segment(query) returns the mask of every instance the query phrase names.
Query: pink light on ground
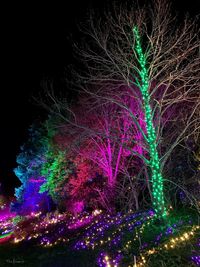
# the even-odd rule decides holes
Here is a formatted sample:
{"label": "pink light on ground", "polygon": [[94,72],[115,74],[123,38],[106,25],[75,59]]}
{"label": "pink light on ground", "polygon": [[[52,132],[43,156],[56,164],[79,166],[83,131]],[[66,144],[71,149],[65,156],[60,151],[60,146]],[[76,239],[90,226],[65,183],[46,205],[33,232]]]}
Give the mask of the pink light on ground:
{"label": "pink light on ground", "polygon": [[88,224],[92,221],[93,217],[89,216],[88,217],[78,220],[73,224],[69,225],[68,228],[69,229],[77,229],[84,226]]}
{"label": "pink light on ground", "polygon": [[100,214],[101,214],[101,210],[96,210],[90,215],[88,215],[80,219],[78,219],[74,222],[68,226],[68,229],[77,229],[86,225],[90,223],[91,223],[91,222],[94,218]]}
{"label": "pink light on ground", "polygon": [[16,213],[12,212],[11,213],[8,205],[5,209],[1,210],[0,211],[0,221],[2,221],[12,218],[16,216]]}

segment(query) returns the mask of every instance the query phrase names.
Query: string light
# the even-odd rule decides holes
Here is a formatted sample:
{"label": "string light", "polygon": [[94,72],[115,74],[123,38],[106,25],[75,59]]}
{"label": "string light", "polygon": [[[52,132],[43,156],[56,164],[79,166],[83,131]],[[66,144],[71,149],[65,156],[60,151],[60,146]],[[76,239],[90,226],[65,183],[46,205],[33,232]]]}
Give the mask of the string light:
{"label": "string light", "polygon": [[[77,241],[74,248],[78,250],[81,249],[87,249],[91,248],[93,249],[96,247],[103,246],[107,244],[109,248],[110,247],[116,246],[120,243],[123,233],[127,231],[128,233],[135,231],[136,227],[141,226],[146,220],[150,220],[154,214],[152,211],[148,211],[148,212],[127,214],[122,215],[119,213],[111,217],[107,215],[101,216],[98,221],[96,221],[87,228],[86,229],[85,233],[79,241]],[[109,236],[105,238],[105,232],[110,230],[108,229],[112,230]],[[125,244],[126,249],[131,244],[131,240]],[[116,230],[113,230],[115,226]],[[101,238],[104,237],[104,239]]]}
{"label": "string light", "polygon": [[[131,255],[134,259],[129,267],[146,266],[147,260],[153,255],[163,250],[164,251],[175,249],[177,246],[189,241],[192,236],[194,238],[199,229],[198,225],[192,226],[191,218],[187,216],[180,219],[174,223],[174,216],[171,225],[162,226],[162,232],[158,233],[161,227],[157,226],[153,239],[149,237],[148,231],[152,228],[156,218],[155,214],[152,210],[144,212],[138,212],[130,211],[125,214],[120,213],[114,214],[105,214],[98,210],[91,213],[84,213],[80,214],[75,217],[67,213],[59,214],[55,212],[50,214],[44,215],[37,213],[26,216],[28,222],[25,227],[21,222],[15,225],[13,223],[14,219],[0,223],[0,228],[3,234],[0,239],[0,243],[8,238],[15,244],[25,241],[29,241],[33,239],[35,243],[45,247],[52,247],[62,243],[73,242],[74,248],[78,250],[81,249],[99,249],[100,247],[104,250],[106,247],[107,252],[103,252],[97,257],[99,267],[117,267],[121,265],[126,257],[125,255]],[[193,249],[193,255],[189,256],[192,262],[199,263],[199,254]],[[189,224],[190,231],[184,231],[179,237],[178,234],[184,226]],[[76,230],[82,227],[82,232]],[[137,264],[136,261],[136,254],[137,256]]]}
{"label": "string light", "polygon": [[[191,238],[194,236],[195,232],[199,230],[200,228],[200,226],[198,225],[194,225],[191,230],[187,232],[185,232],[181,235],[180,236],[175,238],[171,238],[168,242],[166,242],[160,246],[156,247],[158,248],[153,248],[149,250],[143,255],[141,255],[141,261],[139,262],[139,266],[145,266],[146,261],[146,257],[148,257],[148,256],[158,252],[162,250],[170,250],[176,248],[177,246],[182,244],[186,242]],[[194,257],[193,259],[195,259]],[[198,261],[198,258],[197,259]]]}
{"label": "string light", "polygon": [[114,256],[112,257],[108,255],[108,253],[101,252],[97,260],[97,263],[99,267],[119,267],[119,264],[122,256],[120,252],[119,252]]}
{"label": "string light", "polygon": [[140,35],[137,27],[133,27],[133,33],[135,37],[136,44],[135,46],[135,50],[138,56],[139,65],[140,65],[139,75],[141,79],[141,83],[139,87],[142,94],[144,110],[145,110],[145,116],[147,135],[147,140],[149,145],[150,163],[151,168],[152,172],[152,186],[153,202],[153,206],[155,210],[158,217],[164,217],[167,215],[164,201],[163,184],[163,178],[161,172],[160,163],[157,149],[155,127],[154,129],[152,111],[150,103],[150,95],[148,91],[149,85],[149,80],[148,71],[146,67],[147,64],[145,55],[144,55],[141,44]]}

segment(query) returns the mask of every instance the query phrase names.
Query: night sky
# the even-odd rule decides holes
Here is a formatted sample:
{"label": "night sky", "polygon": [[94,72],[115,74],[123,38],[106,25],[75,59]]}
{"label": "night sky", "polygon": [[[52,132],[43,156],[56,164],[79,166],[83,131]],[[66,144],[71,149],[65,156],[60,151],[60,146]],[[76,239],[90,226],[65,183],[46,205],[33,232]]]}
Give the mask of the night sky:
{"label": "night sky", "polygon": [[[66,1],[65,6],[54,5],[50,6],[49,3],[45,6],[31,4],[30,2],[19,5],[19,3],[5,7],[2,11],[4,16],[3,21],[3,31],[1,37],[3,48],[1,48],[1,55],[3,59],[1,63],[3,70],[1,84],[1,94],[0,117],[1,121],[0,140],[0,182],[3,181],[4,193],[13,194],[15,187],[21,184],[13,173],[13,168],[16,167],[16,156],[20,151],[20,146],[26,141],[27,135],[27,130],[31,123],[37,118],[44,119],[46,115],[45,111],[34,103],[32,96],[37,96],[42,89],[41,82],[47,80],[53,81],[55,90],[65,89],[65,67],[73,62],[72,51],[68,37],[72,34],[77,38],[77,22],[83,21],[86,16],[86,12],[91,6],[101,9],[108,0],[93,0],[75,1]],[[181,14],[188,11],[192,16],[200,13],[200,0],[180,1],[175,0],[175,9]]]}

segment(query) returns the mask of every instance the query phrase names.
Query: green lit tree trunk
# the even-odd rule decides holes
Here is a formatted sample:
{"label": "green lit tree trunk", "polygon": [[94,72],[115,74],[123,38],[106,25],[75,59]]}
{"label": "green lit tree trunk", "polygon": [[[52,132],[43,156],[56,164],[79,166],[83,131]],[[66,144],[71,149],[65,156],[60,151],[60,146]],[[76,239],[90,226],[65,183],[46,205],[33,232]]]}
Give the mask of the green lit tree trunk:
{"label": "green lit tree trunk", "polygon": [[138,80],[138,85],[140,89],[142,95],[143,101],[143,106],[145,114],[145,118],[147,134],[147,139],[149,147],[150,165],[151,170],[152,174],[152,189],[153,203],[153,207],[158,217],[163,217],[166,215],[166,211],[164,199],[163,184],[163,179],[161,171],[160,162],[156,142],[156,138],[155,129],[153,123],[153,119],[151,107],[150,103],[149,84],[149,79],[148,72],[146,66],[146,59],[142,49],[139,32],[137,27],[133,27],[133,33],[135,37],[135,51],[137,55],[139,64],[140,66],[138,74],[139,74],[140,82]]}

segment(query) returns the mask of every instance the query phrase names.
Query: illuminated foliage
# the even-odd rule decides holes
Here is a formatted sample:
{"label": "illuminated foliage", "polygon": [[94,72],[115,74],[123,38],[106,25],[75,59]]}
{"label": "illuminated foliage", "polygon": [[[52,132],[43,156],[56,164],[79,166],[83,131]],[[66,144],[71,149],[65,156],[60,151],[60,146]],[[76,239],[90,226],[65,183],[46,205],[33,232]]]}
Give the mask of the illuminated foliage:
{"label": "illuminated foliage", "polygon": [[[97,106],[97,100],[95,100],[96,106],[90,96],[85,96],[85,98],[80,100],[78,106],[73,107],[73,113],[76,114],[76,123],[77,127],[73,125],[65,123],[64,128],[62,124],[61,130],[55,138],[62,149],[68,150],[67,155],[75,165],[74,174],[69,178],[69,184],[64,185],[68,192],[68,196],[72,196],[77,201],[83,201],[93,203],[97,203],[101,197],[101,208],[111,209],[116,205],[117,199],[117,192],[119,180],[124,180],[123,178],[129,170],[130,176],[137,175],[140,171],[142,162],[141,158],[146,154],[143,144],[143,138],[142,134],[134,124],[127,111],[116,104],[112,103],[102,105],[101,100]],[[132,113],[138,117],[137,121],[143,131],[145,131],[144,112],[140,109],[136,99],[128,97],[130,90],[126,85],[122,87],[118,100],[129,106]],[[88,186],[94,185],[97,187],[92,190]],[[145,182],[141,182],[141,187],[144,187]],[[125,190],[122,194],[127,198]],[[96,197],[92,197],[90,202],[89,198],[94,195]],[[80,125],[85,127],[78,127]],[[82,112],[83,108],[85,112]]]}
{"label": "illuminated foliage", "polygon": [[68,209],[74,213],[78,212],[78,213],[86,209],[94,209],[102,207],[106,208],[104,204],[104,199],[103,199],[105,184],[105,178],[101,174],[101,170],[91,161],[87,159],[82,158],[81,156],[77,155],[74,159],[74,169],[73,173],[70,177],[69,182],[66,184],[65,189],[67,193],[68,197],[67,203]]}
{"label": "illuminated foliage", "polygon": [[18,188],[16,188],[16,192],[15,194],[18,200],[22,200],[23,190],[24,190],[29,179],[32,177],[36,178],[40,174],[40,170],[44,161],[44,154],[47,149],[48,145],[48,141],[45,134],[44,129],[40,129],[35,126],[32,126],[29,130],[29,138],[27,142],[22,146],[21,147],[21,152],[17,157],[17,159],[18,167],[13,170],[15,174],[21,182],[23,184]]}
{"label": "illuminated foliage", "polygon": [[45,161],[45,155],[46,151],[48,151],[54,132],[50,126],[48,119],[43,125],[33,125],[29,130],[29,138],[27,142],[21,147],[21,153],[17,157],[18,167],[13,170],[15,174],[21,182],[22,184],[20,187],[15,189],[16,202],[11,203],[11,210],[17,210],[23,213],[23,211],[26,213],[37,210],[41,209],[41,203],[45,202],[48,207],[48,200],[46,194],[39,194],[39,187],[44,181],[44,177],[41,176],[41,170],[43,165]]}
{"label": "illuminated foliage", "polygon": [[65,155],[65,153],[61,151],[48,151],[48,152],[45,158],[46,162],[43,165],[41,171],[41,176],[45,177],[45,182],[41,185],[39,193],[49,192],[48,193],[52,198],[55,202],[58,202],[59,195],[57,191],[57,188],[62,186],[63,182],[66,178],[71,172],[71,170],[70,169],[66,169],[67,165]]}

